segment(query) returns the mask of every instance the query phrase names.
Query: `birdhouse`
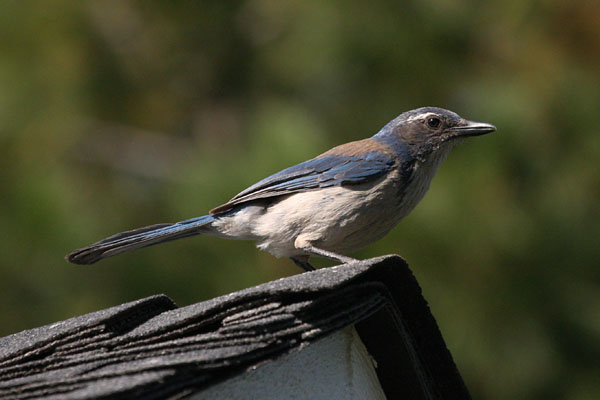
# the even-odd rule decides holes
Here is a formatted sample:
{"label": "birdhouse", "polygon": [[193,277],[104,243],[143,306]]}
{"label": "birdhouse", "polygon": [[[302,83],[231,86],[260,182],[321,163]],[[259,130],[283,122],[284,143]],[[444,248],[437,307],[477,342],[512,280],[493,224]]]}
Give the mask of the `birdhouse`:
{"label": "birdhouse", "polygon": [[0,338],[0,399],[113,399],[320,399],[466,399],[470,397],[417,283],[405,262],[399,256],[387,256],[295,275],[188,306],[178,307],[166,296],[158,295]]}

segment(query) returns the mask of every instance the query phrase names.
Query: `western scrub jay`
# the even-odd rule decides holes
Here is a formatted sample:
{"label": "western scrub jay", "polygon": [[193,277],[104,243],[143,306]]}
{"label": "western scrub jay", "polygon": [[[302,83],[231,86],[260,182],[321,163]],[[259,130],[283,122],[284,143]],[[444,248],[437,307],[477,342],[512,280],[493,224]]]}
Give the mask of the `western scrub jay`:
{"label": "western scrub jay", "polygon": [[491,133],[497,129],[491,124],[465,120],[454,112],[434,107],[424,107],[403,113],[391,121],[372,137],[340,145],[312,159],[283,170],[260,181],[241,192],[226,203],[215,208],[207,215],[171,224],[158,224],[116,234],[82,249],[75,250],[66,257],[69,262],[80,264],[91,264],[107,257],[164,242],[201,234],[212,235],[230,239],[255,240],[258,248],[279,257],[289,257],[299,266],[306,270],[314,270],[309,261],[310,256],[319,256],[345,263],[355,260],[344,255],[379,240],[415,207],[425,194],[436,171],[453,147],[468,137]]}

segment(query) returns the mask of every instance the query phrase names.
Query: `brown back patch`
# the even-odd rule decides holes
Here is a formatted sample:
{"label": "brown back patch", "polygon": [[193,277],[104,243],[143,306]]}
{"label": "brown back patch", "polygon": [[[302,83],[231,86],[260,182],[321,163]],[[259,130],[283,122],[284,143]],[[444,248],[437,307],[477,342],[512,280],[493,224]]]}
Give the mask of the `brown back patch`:
{"label": "brown back patch", "polygon": [[323,153],[316,157],[317,158],[340,155],[347,156],[358,156],[372,152],[378,152],[389,155],[394,155],[393,151],[389,147],[382,143],[374,140],[370,138],[359,140],[337,146]]}

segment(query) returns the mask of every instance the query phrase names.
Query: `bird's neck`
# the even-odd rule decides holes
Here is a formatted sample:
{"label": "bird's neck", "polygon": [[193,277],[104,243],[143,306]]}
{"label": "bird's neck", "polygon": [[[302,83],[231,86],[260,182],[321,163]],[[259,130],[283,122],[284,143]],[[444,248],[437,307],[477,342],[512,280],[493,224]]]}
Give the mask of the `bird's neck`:
{"label": "bird's neck", "polygon": [[394,134],[389,132],[382,129],[382,130],[371,138],[375,141],[381,143],[387,147],[398,157],[403,160],[407,161],[414,158],[413,150],[409,144],[401,138]]}

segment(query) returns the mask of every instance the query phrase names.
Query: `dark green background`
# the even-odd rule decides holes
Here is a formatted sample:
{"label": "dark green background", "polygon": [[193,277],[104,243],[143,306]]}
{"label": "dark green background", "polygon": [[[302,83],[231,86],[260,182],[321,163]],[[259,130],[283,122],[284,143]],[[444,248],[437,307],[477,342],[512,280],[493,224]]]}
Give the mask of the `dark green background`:
{"label": "dark green background", "polygon": [[182,306],[300,271],[289,261],[256,250],[252,244],[200,237],[159,246],[104,261],[92,267],[71,266],[62,259],[65,253],[116,232],[149,224],[198,217],[261,178],[347,141],[369,137],[400,112],[428,104],[449,108],[468,118],[497,124],[498,133],[472,140],[454,151],[440,171],[423,203],[385,239],[353,255],[363,258],[396,252],[406,258],[418,279],[457,363],[475,399],[587,399],[600,397],[600,241],[600,3],[593,1],[362,1],[253,0],[247,1],[3,1],[0,5],[0,131],[1,201],[0,336],[158,293],[166,293]]}

